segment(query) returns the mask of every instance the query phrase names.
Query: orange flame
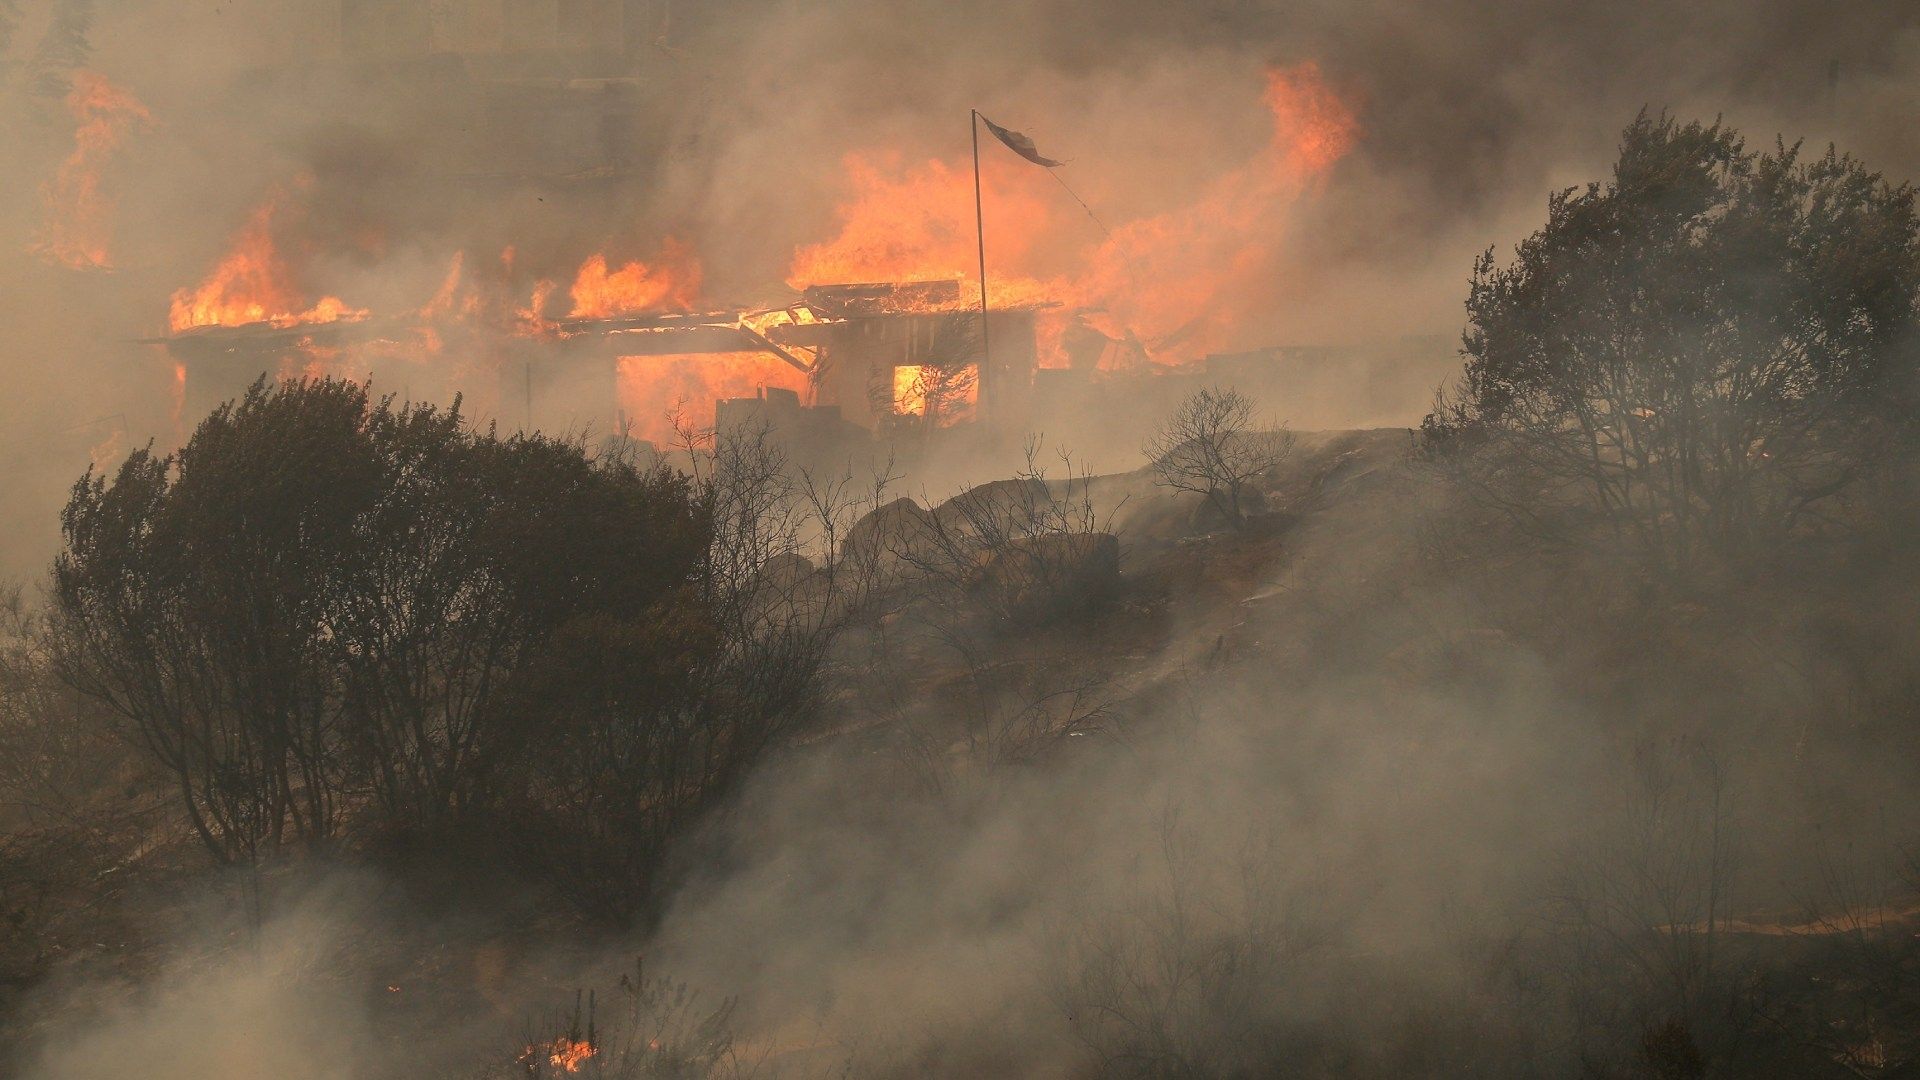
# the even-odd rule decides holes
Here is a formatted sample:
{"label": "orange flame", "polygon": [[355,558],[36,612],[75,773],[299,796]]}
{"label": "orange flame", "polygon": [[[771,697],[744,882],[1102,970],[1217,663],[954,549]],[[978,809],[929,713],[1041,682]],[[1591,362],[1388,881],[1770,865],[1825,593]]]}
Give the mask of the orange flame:
{"label": "orange flame", "polygon": [[203,326],[233,326],[264,323],[282,327],[366,318],[366,310],[351,308],[335,296],[325,296],[305,308],[288,267],[276,247],[274,225],[281,201],[276,195],[256,209],[236,237],[231,250],[197,288],[177,290],[172,297],[169,326],[176,333]]}
{"label": "orange flame", "polygon": [[918,365],[903,365],[893,368],[893,409],[896,414],[919,416],[925,413],[927,402],[926,388],[921,379],[922,368]]}
{"label": "orange flame", "polygon": [[551,1066],[569,1073],[577,1073],[588,1058],[594,1055],[595,1049],[589,1042],[577,1041],[562,1037],[553,1043],[549,1059]]}
{"label": "orange flame", "polygon": [[130,130],[153,123],[148,109],[130,93],[92,71],[75,71],[65,104],[76,123],[74,148],[41,191],[47,217],[42,237],[32,246],[36,254],[75,269],[110,269],[111,219],[116,200],[102,189],[102,173]]}
{"label": "orange flame", "polygon": [[977,370],[971,365],[955,370],[929,365],[897,365],[892,370],[892,411],[895,416],[925,418],[931,410],[934,426],[950,426],[971,418],[978,399]]}
{"label": "orange flame", "polygon": [[[844,160],[851,197],[837,209],[838,235],[797,249],[788,273],[788,284],[796,289],[815,284],[962,279],[974,281],[977,253],[971,170],[934,160],[903,169],[896,158],[875,159],[854,153]],[[989,253],[996,266],[1019,267],[1029,259],[1033,237],[1046,229],[1050,204],[1032,166],[983,161],[983,183],[994,191],[988,226],[993,238]],[[1042,291],[1032,279],[996,270],[990,277],[990,297],[999,304],[1017,303]]]}
{"label": "orange flame", "polygon": [[[1220,345],[1266,302],[1259,288],[1272,277],[1291,206],[1350,151],[1358,135],[1357,119],[1312,63],[1269,71],[1263,101],[1274,119],[1268,143],[1246,163],[1221,175],[1194,202],[1123,224],[1060,272],[1049,272],[1043,261],[1060,253],[1040,240],[1057,230],[1059,216],[1068,211],[1037,168],[1004,155],[984,156],[990,303],[999,307],[1053,302],[1095,313],[1088,321],[1118,341],[1138,337],[1158,360],[1185,363]],[[972,178],[968,169],[936,160],[906,168],[854,154],[846,162],[850,198],[838,209],[838,233],[830,240],[797,248],[789,272],[790,285],[956,278],[977,284]],[[1041,335],[1042,366],[1061,366],[1058,326]]]}
{"label": "orange flame", "polygon": [[572,1074],[579,1073],[587,1061],[596,1054],[596,1049],[590,1042],[562,1036],[547,1044],[529,1045],[518,1060],[533,1070],[543,1058],[555,1071]]}
{"label": "orange flame", "polygon": [[659,257],[652,264],[633,260],[612,271],[602,253],[591,256],[581,265],[571,290],[573,318],[603,318],[664,310],[687,311],[694,305],[701,283],[701,267],[690,247],[674,238],[668,238],[662,245]]}
{"label": "orange flame", "polygon": [[515,310],[514,319],[517,332],[526,336],[544,337],[557,335],[559,328],[546,314],[549,302],[557,287],[551,280],[542,279],[535,282],[527,304]]}
{"label": "orange flame", "polygon": [[452,257],[445,277],[433,296],[418,311],[420,318],[427,321],[436,321],[455,315],[475,315],[480,307],[479,296],[464,288],[464,251],[457,251]]}
{"label": "orange flame", "polygon": [[685,411],[685,419],[704,429],[714,426],[717,399],[753,397],[763,387],[781,387],[808,396],[809,376],[774,356],[756,352],[691,355],[624,356],[617,359],[617,397],[632,427],[631,435],[659,443],[671,442],[674,434],[667,412],[677,408]]}
{"label": "orange flame", "polygon": [[[1042,366],[1063,364],[1070,320],[1081,322],[1120,344],[1074,349],[1074,355],[1108,366],[1145,361],[1184,362],[1226,346],[1271,308],[1275,283],[1285,281],[1284,255],[1292,206],[1314,193],[1359,137],[1355,115],[1311,63],[1268,72],[1262,99],[1273,120],[1266,142],[1186,202],[1117,226],[1101,240],[1089,235],[1083,219],[1038,167],[998,151],[982,157],[992,307],[1059,304],[1039,321]],[[887,155],[854,155],[845,159],[849,192],[830,237],[795,249],[787,277],[790,285],[960,279],[964,306],[973,306],[977,257],[971,169],[936,159],[912,165]],[[571,281],[534,280],[530,303],[514,309],[531,276],[515,276],[515,250],[501,251],[499,273],[480,293],[456,255],[440,287],[417,312],[417,328],[349,347],[360,354],[384,348],[411,357],[486,356],[481,330],[559,339],[577,329],[555,319],[561,309],[580,320],[693,309],[700,298],[703,266],[688,245],[669,237],[651,259],[614,264],[602,253],[584,259]],[[174,294],[170,322],[175,332],[201,326],[267,323],[281,327],[366,317],[331,295],[310,304],[276,245],[277,195],[256,210],[205,283]],[[763,352],[680,356],[621,356],[617,362],[617,400],[641,437],[664,441],[673,435],[665,413],[677,404],[693,407],[687,419],[711,427],[715,398],[750,396],[765,386],[809,392],[808,375]],[[930,400],[927,371],[902,366],[893,372],[893,412],[949,422],[965,413]],[[742,327],[764,331],[781,322],[811,322],[817,313],[799,308],[740,318]],[[299,347],[306,365],[340,364],[347,353],[308,342]],[[972,398],[963,384],[954,399]],[[921,300],[934,308],[954,301]],[[552,294],[567,287],[567,303]]]}
{"label": "orange flame", "polygon": [[1101,244],[1067,292],[1073,304],[1105,311],[1108,336],[1124,339],[1129,331],[1145,341],[1157,360],[1185,363],[1227,343],[1230,333],[1271,301],[1263,292],[1274,275],[1290,207],[1350,150],[1359,132],[1354,114],[1326,85],[1316,64],[1269,72],[1265,101],[1275,120],[1269,143],[1253,160],[1221,176],[1194,203],[1121,225]]}

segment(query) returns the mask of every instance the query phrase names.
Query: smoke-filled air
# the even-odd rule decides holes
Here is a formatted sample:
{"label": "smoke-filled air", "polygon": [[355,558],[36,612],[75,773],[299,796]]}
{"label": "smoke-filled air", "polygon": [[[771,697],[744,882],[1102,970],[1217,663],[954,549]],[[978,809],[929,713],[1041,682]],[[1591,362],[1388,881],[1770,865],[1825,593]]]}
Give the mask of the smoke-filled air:
{"label": "smoke-filled air", "polygon": [[28,1080],[606,1080],[1895,1079],[1920,1073],[1920,7],[1898,2],[1592,3],[1216,0],[0,0],[0,1075]]}

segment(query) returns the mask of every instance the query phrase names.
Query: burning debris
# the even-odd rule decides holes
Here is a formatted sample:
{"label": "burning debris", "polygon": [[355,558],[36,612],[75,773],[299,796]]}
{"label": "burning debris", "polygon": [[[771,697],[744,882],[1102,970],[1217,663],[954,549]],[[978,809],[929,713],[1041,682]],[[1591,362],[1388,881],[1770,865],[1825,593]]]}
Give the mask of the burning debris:
{"label": "burning debris", "polygon": [[554,1074],[578,1074],[597,1051],[590,1041],[562,1036],[549,1043],[530,1045],[520,1058],[529,1076],[538,1076],[549,1070]]}
{"label": "burning debris", "polygon": [[308,303],[276,241],[276,219],[282,212],[287,193],[281,191],[260,205],[235,237],[229,251],[198,286],[173,293],[168,326],[177,335],[202,327],[269,327],[275,329],[367,319],[369,311],[353,308],[331,294]]}

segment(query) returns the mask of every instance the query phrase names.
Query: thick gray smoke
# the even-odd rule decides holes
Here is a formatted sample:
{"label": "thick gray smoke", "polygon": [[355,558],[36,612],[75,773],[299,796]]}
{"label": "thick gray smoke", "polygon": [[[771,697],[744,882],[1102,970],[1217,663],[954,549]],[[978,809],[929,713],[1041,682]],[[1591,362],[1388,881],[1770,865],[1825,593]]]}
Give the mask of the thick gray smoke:
{"label": "thick gray smoke", "polygon": [[[591,251],[646,259],[671,234],[699,252],[707,297],[750,304],[780,296],[795,248],[833,235],[850,153],[964,161],[970,107],[1034,135],[1104,222],[1121,223],[1183,205],[1267,138],[1262,71],[1312,61],[1358,117],[1355,148],[1289,213],[1285,253],[1246,345],[1346,343],[1456,333],[1472,257],[1538,228],[1547,191],[1603,177],[1623,126],[1643,107],[1727,120],[1753,138],[1834,142],[1894,177],[1920,175],[1920,136],[1908,116],[1920,68],[1920,9],[1897,3],[1343,3],[852,0],[629,0],[640,105],[619,182],[550,191],[514,170],[571,146],[537,110],[479,123],[437,94],[456,58],[421,55],[412,82],[340,59],[342,7],[373,34],[401,34],[420,3],[299,0],[128,0],[112,5],[0,1],[0,453],[0,577],[39,575],[54,552],[62,495],[91,462],[178,437],[169,360],[135,340],[164,330],[170,293],[201,280],[270,191],[301,182],[300,211],[281,223],[307,292],[397,310],[431,297],[457,250],[516,290],[568,274]],[[1100,1048],[1084,1009],[1127,1010],[1126,973],[1184,962],[1185,934],[1277,941],[1292,967],[1269,977],[1299,992],[1270,1006],[1306,1026],[1390,987],[1407,998],[1484,996],[1487,1013],[1527,1008],[1471,978],[1487,950],[1624,836],[1665,836],[1663,849],[1608,857],[1694,860],[1702,831],[1761,808],[1794,808],[1744,830],[1751,904],[1785,906],[1797,899],[1765,852],[1805,819],[1864,815],[1886,792],[1870,772],[1849,792],[1813,792],[1771,772],[1718,787],[1756,747],[1688,746],[1686,777],[1648,777],[1634,756],[1670,716],[1586,717],[1553,689],[1552,661],[1494,641],[1471,582],[1403,598],[1390,584],[1424,553],[1419,513],[1340,519],[1300,538],[1287,579],[1258,582],[1225,622],[1167,632],[1198,651],[1137,656],[1130,685],[1102,688],[1120,715],[1070,769],[989,773],[938,760],[918,780],[942,799],[895,798],[896,759],[854,737],[780,763],[696,849],[715,858],[687,872],[656,935],[577,956],[516,958],[517,981],[473,1010],[475,1030],[510,1032],[555,991],[604,979],[628,949],[714,995],[742,993],[743,1050],[810,1076],[841,1064],[926,1075],[931,1048],[980,1047],[981,1061],[938,1063],[952,1075],[1033,1074]],[[33,1076],[377,1075],[366,1055],[395,1039],[377,1001],[334,984],[346,931],[390,914],[362,882],[230,936],[252,938],[240,960],[193,940],[139,992],[79,979],[41,994],[41,1012],[73,1018],[42,1033]],[[112,272],[55,267],[29,250],[45,224],[40,192],[73,146],[73,120],[43,80],[49,52],[84,47],[85,65],[135,93],[155,118],[114,153],[100,182],[112,195]],[[1412,422],[1450,362],[1444,353],[1378,377],[1393,414],[1308,401],[1266,403],[1301,428]],[[1817,643],[1789,639],[1760,661],[1748,698],[1819,695]],[[1234,666],[1234,643],[1277,648],[1296,661],[1354,658],[1310,680]],[[420,1033],[442,1060],[495,1052],[485,1037],[463,1030]],[[1429,678],[1466,644],[1493,658],[1446,679]],[[1098,236],[1070,202],[1054,218]],[[1110,455],[1130,456],[1137,435],[1116,431]],[[503,79],[526,57],[489,58]]]}

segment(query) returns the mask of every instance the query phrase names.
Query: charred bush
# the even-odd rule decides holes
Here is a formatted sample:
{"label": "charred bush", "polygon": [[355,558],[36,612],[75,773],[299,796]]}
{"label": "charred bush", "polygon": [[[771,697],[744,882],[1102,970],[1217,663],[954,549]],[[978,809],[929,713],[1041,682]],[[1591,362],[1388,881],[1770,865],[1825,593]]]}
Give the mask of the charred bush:
{"label": "charred bush", "polygon": [[1236,530],[1248,528],[1250,518],[1267,511],[1265,497],[1255,483],[1271,474],[1292,452],[1295,438],[1289,430],[1261,431],[1254,428],[1254,400],[1231,387],[1204,387],[1183,400],[1170,418],[1151,435],[1142,449],[1157,485],[1202,497],[1194,519],[1203,530],[1218,524]]}

